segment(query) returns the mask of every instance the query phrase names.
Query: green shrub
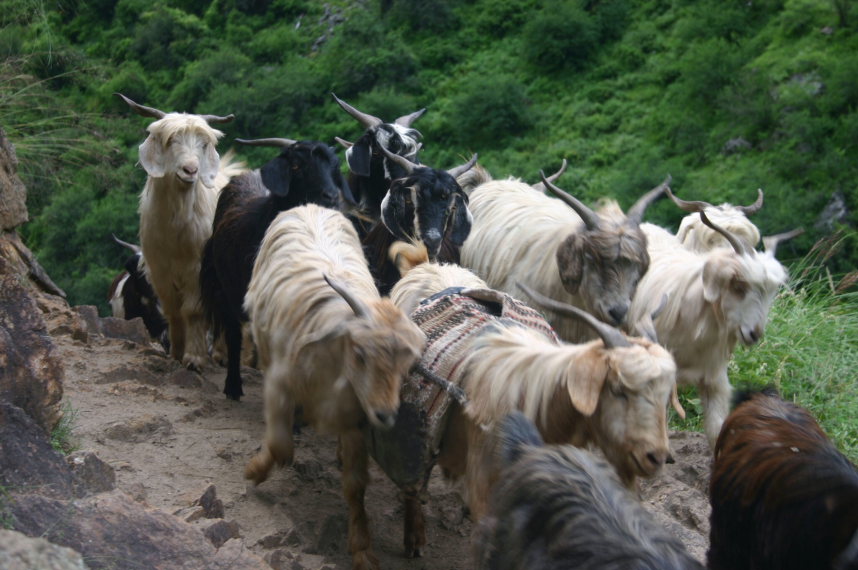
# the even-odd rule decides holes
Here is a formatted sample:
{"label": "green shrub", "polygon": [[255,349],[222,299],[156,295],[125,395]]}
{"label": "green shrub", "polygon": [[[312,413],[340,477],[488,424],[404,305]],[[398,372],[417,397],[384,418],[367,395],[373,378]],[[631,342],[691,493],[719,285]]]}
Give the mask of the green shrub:
{"label": "green shrub", "polygon": [[510,76],[494,76],[492,77],[478,77],[469,81],[453,99],[447,118],[450,133],[455,141],[473,148],[496,148],[503,145],[512,138],[520,137],[532,126],[533,120],[526,94],[520,82]]}
{"label": "green shrub", "polygon": [[553,1],[547,3],[541,12],[537,13],[524,27],[523,32],[524,47],[523,56],[533,67],[544,72],[553,72],[565,69],[580,69],[588,63],[598,47],[600,29],[599,22],[575,3]]}
{"label": "green shrub", "polygon": [[452,30],[457,23],[452,8],[447,0],[393,0],[386,12],[387,17],[393,24],[400,24],[410,31],[443,32]]}

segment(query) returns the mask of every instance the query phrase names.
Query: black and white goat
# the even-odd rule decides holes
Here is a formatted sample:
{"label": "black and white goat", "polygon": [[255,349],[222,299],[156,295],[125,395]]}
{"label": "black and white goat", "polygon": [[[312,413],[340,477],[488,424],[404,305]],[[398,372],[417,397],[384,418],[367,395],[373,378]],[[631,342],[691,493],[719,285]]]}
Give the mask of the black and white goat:
{"label": "black and white goat", "polygon": [[365,128],[363,135],[353,144],[342,139],[337,139],[346,149],[346,159],[349,169],[348,183],[360,207],[357,215],[351,217],[362,237],[379,218],[382,202],[393,180],[408,175],[404,167],[390,160],[381,150],[385,149],[390,153],[404,157],[412,163],[419,164],[418,155],[422,135],[415,129],[411,128],[411,124],[426,112],[425,108],[400,117],[391,123],[386,123],[381,119],[358,110],[336,96],[332,93],[333,99]]}
{"label": "black and white goat", "polygon": [[216,331],[223,330],[227,347],[228,368],[224,392],[230,399],[239,400],[243,393],[240,373],[242,337],[242,325],[247,319],[242,306],[251,276],[254,261],[264,234],[273,219],[282,211],[311,202],[337,210],[342,200],[351,201],[351,195],[340,171],[340,162],[333,148],[321,142],[278,139],[236,140],[241,143],[257,146],[273,146],[281,148],[280,154],[260,168],[233,178],[220,194],[214,219],[212,235],[204,246],[200,279],[203,304],[208,319]]}
{"label": "black and white goat", "polygon": [[129,243],[119,239],[114,234],[113,241],[133,252],[124,262],[124,271],[117,275],[111,284],[108,295],[108,300],[114,317],[130,320],[140,316],[151,337],[159,341],[165,349],[169,352],[169,339],[167,333],[167,323],[151,284],[145,274],[144,267],[145,263],[140,246]]}
{"label": "black and white goat", "polygon": [[387,294],[400,277],[399,268],[388,258],[389,247],[397,240],[423,244],[426,248],[429,261],[458,263],[458,250],[469,235],[473,218],[468,208],[468,197],[457,184],[456,178],[473,166],[478,158],[476,154],[465,164],[446,171],[416,164],[401,156],[395,155],[383,148],[382,152],[390,162],[403,170],[404,176],[393,180],[381,206],[381,218],[362,239],[365,253],[382,296]]}

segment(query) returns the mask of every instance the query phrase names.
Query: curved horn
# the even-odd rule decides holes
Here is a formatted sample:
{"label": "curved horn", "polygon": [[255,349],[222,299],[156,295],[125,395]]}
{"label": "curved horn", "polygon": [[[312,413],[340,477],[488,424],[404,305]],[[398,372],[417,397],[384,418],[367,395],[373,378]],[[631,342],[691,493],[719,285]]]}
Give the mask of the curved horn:
{"label": "curved horn", "polygon": [[[568,164],[567,160],[564,158],[558,171],[551,175],[546,178],[551,182],[555,182],[566,169]],[[546,189],[545,185],[541,182],[537,182],[539,183],[532,184],[532,187],[541,192],[544,192]]]}
{"label": "curved horn", "polygon": [[142,248],[140,246],[126,242],[120,239],[114,234],[112,234],[114,241],[120,245],[130,249],[133,253],[137,254],[142,252]]}
{"label": "curved horn", "polygon": [[352,148],[351,147],[355,144],[339,137],[334,136],[335,140],[335,141],[345,148],[346,149]]}
{"label": "curved horn", "polygon": [[736,252],[741,255],[745,255],[749,252],[743,243],[733,235],[710,220],[702,210],[699,214],[701,221],[706,225],[723,236],[731,245]]}
{"label": "curved horn", "polygon": [[396,154],[391,153],[389,150],[382,145],[379,145],[385,156],[390,160],[400,165],[409,175],[413,173],[414,169],[421,166],[412,162],[406,158]]}
{"label": "curved horn", "polygon": [[557,187],[548,180],[541,169],[540,174],[543,183],[548,188],[560,199],[575,210],[582,219],[589,230],[597,230],[600,226],[599,218],[596,213],[581,202],[566,192]]}
{"label": "curved horn", "polygon": [[345,287],[340,283],[330,278],[327,274],[323,274],[323,277],[330,286],[335,291],[346,301],[354,312],[356,316],[369,319],[371,318],[371,313],[368,306],[360,299],[354,295]]}
{"label": "curved horn", "polygon": [[228,123],[234,120],[235,117],[233,113],[226,116],[222,116],[207,114],[198,115],[209,123]]}
{"label": "curved horn", "polygon": [[426,112],[426,108],[423,108],[407,115],[405,115],[400,117],[395,120],[394,123],[410,129],[412,123]]}
{"label": "curved horn", "polygon": [[786,241],[804,233],[804,228],[800,227],[793,230],[770,236],[763,237],[764,249],[767,254],[774,256],[778,245],[782,241]]}
{"label": "curved horn", "polygon": [[669,190],[669,185],[673,178],[668,174],[666,178],[662,183],[640,197],[635,203],[627,212],[627,219],[635,225],[640,225],[643,219],[644,212],[651,203],[660,197],[665,191]]}
{"label": "curved horn", "polygon": [[478,154],[474,153],[470,160],[466,163],[450,169],[446,172],[451,175],[455,179],[469,170],[477,163]]}
{"label": "curved horn", "polygon": [[287,148],[297,143],[297,141],[291,139],[279,138],[248,139],[236,138],[234,142],[249,146],[259,146],[274,147]]}
{"label": "curved horn", "polygon": [[700,212],[707,208],[714,207],[706,201],[686,201],[679,198],[674,195],[669,188],[666,191],[668,196],[681,210],[692,213]]}
{"label": "curved horn", "polygon": [[757,200],[753,204],[746,206],[737,206],[736,208],[744,214],[748,216],[755,214],[760,210],[763,205],[763,191],[759,187]]}
{"label": "curved horn", "polygon": [[336,102],[348,113],[357,120],[360,124],[366,128],[376,127],[384,122],[379,118],[359,111],[344,101],[340,99],[332,92],[331,94]]}
{"label": "curved horn", "polygon": [[163,118],[166,114],[166,113],[152,107],[149,107],[138,104],[129,98],[120,93],[116,92],[115,94],[128,104],[131,109],[141,116],[159,119]]}
{"label": "curved horn", "polygon": [[631,342],[617,329],[597,319],[590,314],[574,306],[559,302],[543,295],[526,286],[520,282],[516,282],[519,288],[526,293],[538,304],[544,308],[551,310],[559,314],[579,319],[591,327],[599,336],[602,340],[606,349],[632,346]]}

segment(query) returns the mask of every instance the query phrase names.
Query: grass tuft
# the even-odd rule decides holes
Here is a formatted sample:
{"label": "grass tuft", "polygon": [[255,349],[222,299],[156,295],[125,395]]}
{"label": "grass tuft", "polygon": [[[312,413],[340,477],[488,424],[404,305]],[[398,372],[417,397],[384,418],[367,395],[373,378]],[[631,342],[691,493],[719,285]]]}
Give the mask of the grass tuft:
{"label": "grass tuft", "polygon": [[70,454],[79,449],[79,443],[73,438],[78,411],[72,407],[67,401],[63,407],[63,413],[62,417],[50,434],[50,442],[52,447],[57,451],[66,455]]}

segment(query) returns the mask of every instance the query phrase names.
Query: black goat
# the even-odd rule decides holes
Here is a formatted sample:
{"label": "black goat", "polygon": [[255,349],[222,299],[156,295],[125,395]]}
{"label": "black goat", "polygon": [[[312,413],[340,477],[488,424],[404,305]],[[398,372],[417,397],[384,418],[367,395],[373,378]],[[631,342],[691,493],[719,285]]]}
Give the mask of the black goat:
{"label": "black goat", "polygon": [[121,240],[114,235],[113,238],[116,243],[129,249],[132,253],[125,261],[124,266],[125,270],[114,278],[108,293],[108,302],[110,303],[113,316],[130,320],[137,317],[141,317],[150,336],[160,342],[167,352],[169,352],[169,339],[167,333],[167,323],[162,312],[160,304],[151,284],[144,271],[144,263],[141,247]]}
{"label": "black goat", "polygon": [[716,445],[710,485],[711,525],[708,563],[711,570],[775,569],[784,570],[826,569],[835,570],[858,569],[858,468],[836,449],[808,411],[780,398],[774,390],[737,393],[737,404],[723,424]]}
{"label": "black goat", "polygon": [[465,164],[446,171],[420,165],[382,149],[387,159],[404,171],[404,176],[393,180],[381,206],[381,218],[362,239],[365,254],[381,294],[386,295],[401,276],[398,268],[388,257],[389,247],[397,240],[426,245],[429,261],[458,263],[458,251],[470,232],[472,217],[468,208],[468,197],[457,184],[456,178],[472,167],[478,158],[476,154]]}
{"label": "black goat", "polygon": [[476,567],[482,570],[563,570],[573,568],[581,570],[702,570],[703,566],[691,557],[679,540],[668,533],[620,483],[614,471],[607,463],[584,450],[570,445],[546,446],[534,425],[523,414],[516,412],[507,417],[500,426],[501,457],[497,458],[502,467],[499,483],[493,488],[489,514],[481,520],[475,535]]}
{"label": "black goat", "polygon": [[352,220],[362,238],[379,218],[382,202],[390,186],[392,180],[406,176],[406,172],[402,166],[387,159],[381,149],[385,149],[392,154],[403,156],[413,163],[419,163],[417,155],[421,145],[419,141],[422,136],[416,129],[411,128],[411,124],[425,112],[425,108],[398,118],[392,123],[385,123],[382,119],[359,111],[332,93],[333,99],[365,128],[364,134],[354,143],[337,139],[346,149],[346,160],[349,167],[348,183],[360,207],[358,213],[352,216]]}
{"label": "black goat", "polygon": [[344,201],[352,201],[351,194],[342,177],[339,160],[333,148],[321,142],[297,141],[286,139],[263,139],[252,141],[236,139],[239,143],[260,146],[277,146],[282,148],[280,154],[259,169],[233,178],[220,194],[213,224],[213,234],[204,247],[200,276],[202,299],[207,317],[217,336],[223,331],[227,347],[227,373],[224,392],[230,399],[239,400],[243,393],[240,372],[242,325],[247,319],[242,305],[260,243],[269,224],[280,212],[303,204],[312,203],[335,209]]}

